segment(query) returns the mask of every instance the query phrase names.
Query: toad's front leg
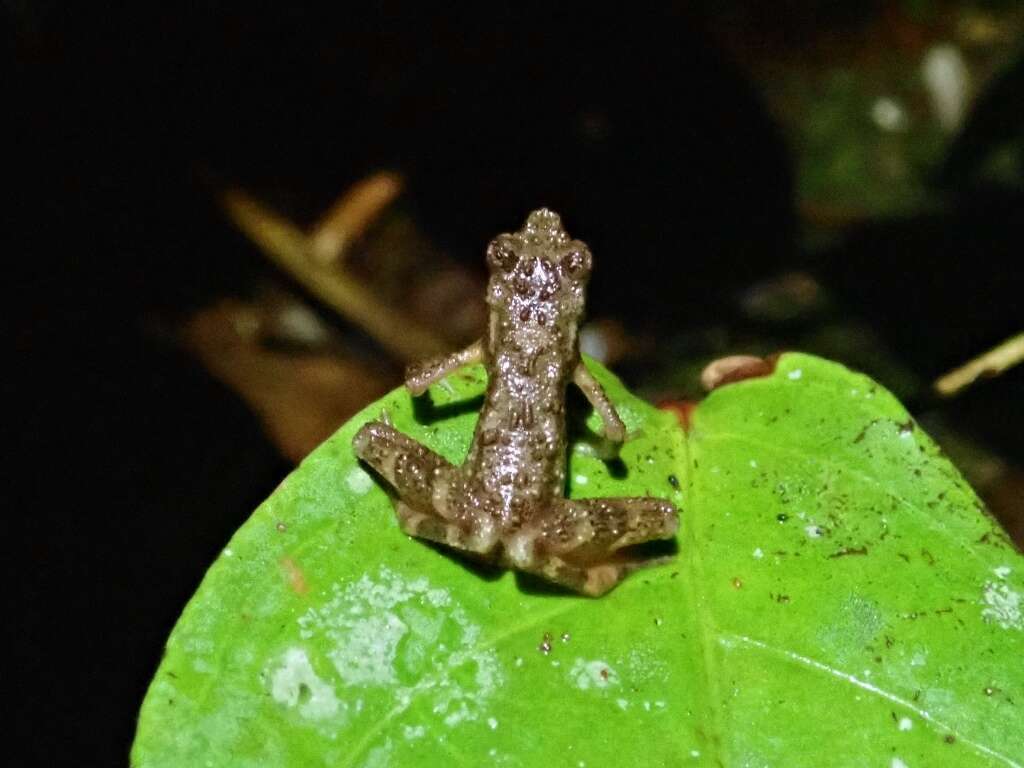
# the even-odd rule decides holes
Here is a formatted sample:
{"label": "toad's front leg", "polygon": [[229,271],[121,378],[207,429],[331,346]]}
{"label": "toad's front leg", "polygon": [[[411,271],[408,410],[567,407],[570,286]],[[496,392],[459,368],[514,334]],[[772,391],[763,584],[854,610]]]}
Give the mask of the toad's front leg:
{"label": "toad's front leg", "polygon": [[536,574],[583,594],[598,596],[610,590],[632,571],[661,561],[634,557],[622,549],[643,542],[674,538],[679,526],[677,509],[671,502],[648,497],[632,498],[600,498],[577,500],[556,500],[552,512],[536,527],[522,530],[506,546],[505,558],[516,568]]}
{"label": "toad's front leg", "polygon": [[393,487],[399,498],[395,511],[400,527],[406,534],[444,544],[471,554],[487,556],[494,548],[499,536],[492,516],[467,504],[461,473],[455,466],[428,448],[383,422],[376,421],[364,424],[353,440],[356,454],[386,480]]}
{"label": "toad's front leg", "polygon": [[617,444],[624,442],[626,435],[626,428],[600,383],[586,367],[581,360],[576,366],[573,372],[573,380],[585,395],[592,406],[602,419],[605,437]]}
{"label": "toad's front leg", "polygon": [[427,388],[458,368],[484,361],[484,348],[482,340],[478,340],[469,346],[457,352],[433,358],[410,365],[406,373],[406,387],[414,397],[424,393]]}

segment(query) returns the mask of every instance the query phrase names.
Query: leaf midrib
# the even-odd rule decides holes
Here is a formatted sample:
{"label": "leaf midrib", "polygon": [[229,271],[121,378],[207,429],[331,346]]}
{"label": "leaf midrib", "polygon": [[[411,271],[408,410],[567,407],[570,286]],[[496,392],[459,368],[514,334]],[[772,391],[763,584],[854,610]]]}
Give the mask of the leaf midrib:
{"label": "leaf midrib", "polygon": [[703,731],[707,736],[707,743],[701,745],[713,753],[718,765],[724,765],[724,753],[721,736],[725,731],[722,719],[721,695],[715,657],[715,640],[718,630],[711,612],[708,608],[703,589],[707,582],[697,537],[696,522],[700,515],[701,502],[695,491],[695,473],[690,458],[690,436],[680,428],[673,432],[675,442],[682,459],[682,466],[678,468],[679,473],[686,478],[684,504],[688,508],[684,511],[681,529],[685,534],[687,551],[683,553],[687,564],[686,598],[690,599],[696,624],[700,657],[703,661],[700,671],[703,677],[702,698],[704,703],[697,715],[704,725]]}

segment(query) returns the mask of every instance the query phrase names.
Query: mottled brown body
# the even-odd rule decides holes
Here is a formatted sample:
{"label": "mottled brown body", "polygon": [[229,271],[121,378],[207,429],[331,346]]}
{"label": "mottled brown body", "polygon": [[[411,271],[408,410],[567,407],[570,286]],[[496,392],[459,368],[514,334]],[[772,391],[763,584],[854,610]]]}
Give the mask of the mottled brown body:
{"label": "mottled brown body", "polygon": [[486,251],[491,274],[488,287],[489,323],[485,338],[460,352],[411,367],[406,385],[415,396],[460,366],[482,361],[488,373],[488,389],[467,459],[458,468],[383,422],[368,422],[353,439],[356,453],[392,484],[398,495],[396,511],[402,529],[412,535],[442,543],[492,561],[539,575],[585,594],[601,595],[643,562],[625,556],[621,548],[640,542],[674,536],[679,522],[672,503],[652,498],[565,499],[565,393],[570,380],[580,387],[603,419],[606,437],[619,443],[625,439],[625,428],[601,387],[579,360],[578,325],[583,312],[592,255],[582,242],[568,238],[556,213],[542,209],[532,212],[521,231],[496,237]]}

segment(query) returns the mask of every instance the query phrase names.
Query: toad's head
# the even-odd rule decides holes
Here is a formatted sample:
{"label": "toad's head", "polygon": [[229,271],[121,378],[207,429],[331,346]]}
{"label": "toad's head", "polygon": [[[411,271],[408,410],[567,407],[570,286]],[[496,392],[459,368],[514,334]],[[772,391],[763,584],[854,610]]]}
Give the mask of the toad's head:
{"label": "toad's head", "polygon": [[544,208],[531,212],[519,232],[498,235],[488,246],[487,255],[490,277],[487,299],[492,308],[505,308],[508,318],[524,323],[534,323],[542,326],[559,320],[578,319],[583,312],[586,284],[590,274],[592,259],[590,251],[585,244],[568,236],[557,214]]}

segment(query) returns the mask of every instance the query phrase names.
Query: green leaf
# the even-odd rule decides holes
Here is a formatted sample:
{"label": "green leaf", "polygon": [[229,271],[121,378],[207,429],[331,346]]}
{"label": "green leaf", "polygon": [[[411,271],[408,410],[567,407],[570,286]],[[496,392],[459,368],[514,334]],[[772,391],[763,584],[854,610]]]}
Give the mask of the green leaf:
{"label": "green leaf", "polygon": [[651,494],[673,499],[684,511],[676,561],[636,573],[605,598],[589,599],[544,589],[511,573],[485,573],[399,532],[385,491],[355,461],[350,444],[357,427],[386,409],[397,427],[459,462],[468,446],[484,381],[479,368],[454,376],[432,391],[433,405],[418,411],[402,389],[368,408],[312,454],[253,515],[228,544],[178,622],[141,711],[132,761],[139,768],[171,766],[678,766],[1018,766],[1024,763],[1024,621],[1022,611],[1024,560],[983,510],[970,488],[893,397],[867,378],[818,358],[784,355],[773,375],[722,387],[697,407],[686,435],[672,417],[632,397],[610,374],[592,365],[634,435],[621,452],[626,472],[610,472],[581,435],[570,452],[572,496]]}

